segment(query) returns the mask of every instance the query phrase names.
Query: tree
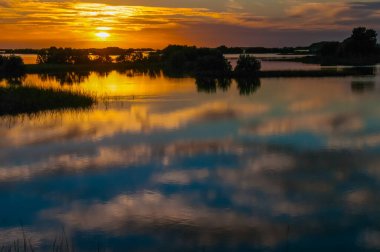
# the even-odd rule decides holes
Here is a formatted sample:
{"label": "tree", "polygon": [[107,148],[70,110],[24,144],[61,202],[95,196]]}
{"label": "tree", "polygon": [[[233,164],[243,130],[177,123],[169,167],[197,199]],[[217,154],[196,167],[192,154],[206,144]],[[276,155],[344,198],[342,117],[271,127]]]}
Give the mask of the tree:
{"label": "tree", "polygon": [[87,51],[85,50],[76,49],[68,48],[63,48],[51,47],[49,48],[40,50],[37,55],[37,64],[86,64],[90,62],[90,58]]}
{"label": "tree", "polygon": [[368,29],[364,27],[360,27],[353,29],[352,34],[349,38],[345,39],[342,43],[339,50],[339,55],[345,57],[372,56],[378,52],[377,45],[377,32],[372,29]]}
{"label": "tree", "polygon": [[224,76],[227,76],[231,74],[232,68],[230,64],[224,57],[221,53],[215,52],[214,52],[198,58],[195,64],[195,73],[198,75]]}
{"label": "tree", "polygon": [[240,77],[255,76],[257,75],[261,68],[261,63],[259,60],[252,56],[246,55],[240,55],[239,60],[238,58],[237,64],[234,70],[235,75]]}
{"label": "tree", "polygon": [[23,73],[25,69],[25,66],[23,61],[21,57],[13,55],[7,56],[1,56],[0,54],[0,73],[3,74],[7,75],[18,74]]}
{"label": "tree", "polygon": [[327,57],[336,56],[341,45],[341,43],[340,42],[332,41],[322,41],[324,42],[320,42],[312,44],[309,48],[311,52],[317,54],[318,56]]}
{"label": "tree", "polygon": [[109,64],[113,62],[112,58],[108,55],[97,55],[92,61],[97,64]]}

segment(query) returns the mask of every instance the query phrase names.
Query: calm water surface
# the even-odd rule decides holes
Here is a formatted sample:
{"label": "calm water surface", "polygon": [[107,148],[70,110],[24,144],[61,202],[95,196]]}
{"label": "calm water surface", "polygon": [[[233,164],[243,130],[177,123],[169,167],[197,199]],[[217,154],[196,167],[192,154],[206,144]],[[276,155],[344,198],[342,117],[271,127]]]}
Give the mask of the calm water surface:
{"label": "calm water surface", "polygon": [[[279,59],[284,58],[284,59],[304,57],[304,55],[290,55],[268,54],[253,54],[253,56],[257,57],[262,60],[262,70],[301,70],[299,69],[306,70],[317,70],[321,68],[319,65],[313,64],[304,64],[296,62],[288,62],[270,61],[266,61],[266,59]],[[25,64],[36,64],[37,55],[33,54],[18,54],[23,60]],[[231,63],[235,67],[237,60],[239,56],[238,54],[224,55]],[[116,56],[112,56],[112,58],[116,59]]]}
{"label": "calm water surface", "polygon": [[58,87],[80,90],[98,95],[101,101],[91,110],[44,113],[30,117],[25,116],[0,118],[0,244],[11,244],[22,237],[21,226],[35,248],[51,251],[53,242],[63,236],[78,251],[184,251],[376,251],[380,249],[380,201],[378,195],[380,187],[380,77],[262,79],[250,82],[223,81],[207,82],[190,78],[168,78],[159,73],[123,73],[111,72],[37,76],[31,74],[23,80],[25,84]]}

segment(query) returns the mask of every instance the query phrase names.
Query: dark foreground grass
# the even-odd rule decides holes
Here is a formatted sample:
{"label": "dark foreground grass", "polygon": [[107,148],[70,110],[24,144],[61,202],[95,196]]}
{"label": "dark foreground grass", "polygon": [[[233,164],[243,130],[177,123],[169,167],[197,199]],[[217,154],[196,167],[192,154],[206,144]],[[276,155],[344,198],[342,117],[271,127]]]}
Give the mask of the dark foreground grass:
{"label": "dark foreground grass", "polygon": [[9,87],[0,87],[0,116],[7,115],[16,115],[25,113],[28,114],[33,114],[39,112],[50,110],[75,109],[83,109],[88,108],[96,102],[95,97],[83,93],[53,89],[53,88],[46,89],[37,87],[25,86],[11,86]]}

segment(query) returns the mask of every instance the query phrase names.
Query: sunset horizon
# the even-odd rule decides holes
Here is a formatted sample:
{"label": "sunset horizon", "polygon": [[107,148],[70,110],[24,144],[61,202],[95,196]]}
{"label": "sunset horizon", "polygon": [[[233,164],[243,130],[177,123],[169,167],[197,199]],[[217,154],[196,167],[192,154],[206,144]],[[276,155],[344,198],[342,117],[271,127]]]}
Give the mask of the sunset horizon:
{"label": "sunset horizon", "polygon": [[277,0],[267,1],[226,0],[220,1],[183,1],[179,3],[175,1],[154,0],[137,1],[133,0],[121,1],[116,0],[110,1],[93,0],[89,1],[45,1],[33,0],[29,1],[0,0],[0,9],[2,37],[0,44],[0,48],[5,49],[28,48],[44,48],[52,46],[80,48],[102,48],[106,47],[139,48],[146,47],[156,49],[161,49],[170,44],[181,44],[212,47],[216,47],[221,45],[246,47],[253,46],[271,47],[300,46],[307,46],[316,41],[340,41],[348,35],[353,27],[364,26],[380,31],[380,4],[375,1],[281,1]]}

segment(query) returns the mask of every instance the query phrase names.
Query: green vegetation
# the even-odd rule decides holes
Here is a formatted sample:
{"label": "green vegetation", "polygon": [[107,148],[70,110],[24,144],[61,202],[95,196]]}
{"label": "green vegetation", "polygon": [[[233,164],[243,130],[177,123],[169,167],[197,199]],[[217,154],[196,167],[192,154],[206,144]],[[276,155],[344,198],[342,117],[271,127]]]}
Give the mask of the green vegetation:
{"label": "green vegetation", "polygon": [[7,87],[0,87],[0,116],[7,115],[15,115],[24,113],[31,114],[43,111],[49,110],[72,109],[81,109],[88,108],[96,102],[95,98],[89,95],[77,92],[66,91],[54,89],[45,89],[37,87],[23,86],[9,86]]}

